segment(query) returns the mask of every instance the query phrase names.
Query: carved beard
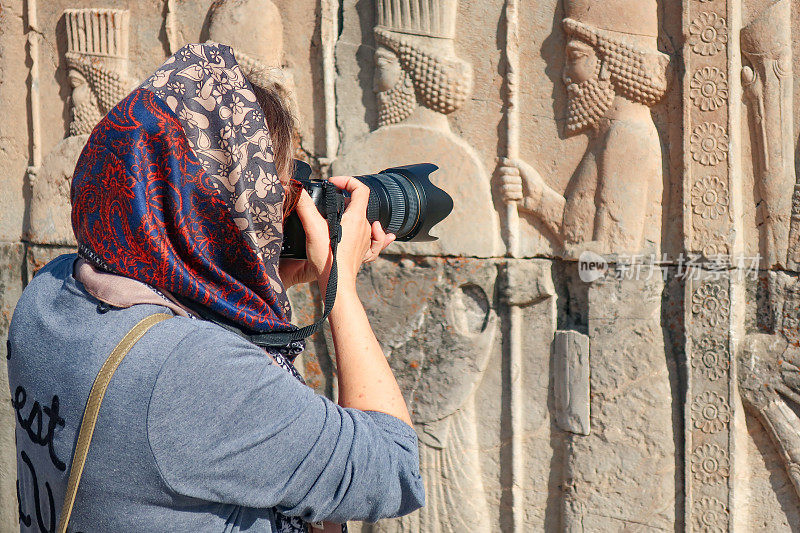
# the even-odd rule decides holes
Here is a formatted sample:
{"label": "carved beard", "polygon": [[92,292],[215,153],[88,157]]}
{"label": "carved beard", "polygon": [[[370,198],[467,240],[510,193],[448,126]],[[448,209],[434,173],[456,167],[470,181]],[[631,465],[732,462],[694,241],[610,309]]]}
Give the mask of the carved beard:
{"label": "carved beard", "polygon": [[580,83],[568,83],[567,88],[567,118],[566,131],[568,135],[575,135],[594,127],[612,105],[615,95],[613,85],[610,80],[602,80],[597,76]]}
{"label": "carved beard", "polygon": [[103,117],[99,111],[96,103],[96,99],[92,94],[92,101],[76,105],[73,104],[73,119],[70,125],[70,136],[74,136],[84,134],[89,134],[100,121]]}
{"label": "carved beard", "polygon": [[377,93],[379,106],[378,113],[378,125],[379,127],[398,123],[406,119],[414,110],[417,106],[417,102],[413,83],[410,76],[405,70],[401,70],[401,77],[392,89]]}

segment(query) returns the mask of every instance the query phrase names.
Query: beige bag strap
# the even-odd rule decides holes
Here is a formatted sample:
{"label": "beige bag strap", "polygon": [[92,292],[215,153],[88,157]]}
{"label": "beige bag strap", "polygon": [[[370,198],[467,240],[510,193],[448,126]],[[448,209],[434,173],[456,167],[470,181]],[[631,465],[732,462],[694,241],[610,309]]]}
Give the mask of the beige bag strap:
{"label": "beige bag strap", "polygon": [[69,476],[66,494],[59,520],[58,533],[65,533],[68,525],[74,503],[98,416],[101,403],[112,376],[124,358],[140,338],[154,325],[173,316],[165,313],[158,313],[147,317],[134,326],[119,343],[110,354],[100,369],[91,389],[81,424]]}

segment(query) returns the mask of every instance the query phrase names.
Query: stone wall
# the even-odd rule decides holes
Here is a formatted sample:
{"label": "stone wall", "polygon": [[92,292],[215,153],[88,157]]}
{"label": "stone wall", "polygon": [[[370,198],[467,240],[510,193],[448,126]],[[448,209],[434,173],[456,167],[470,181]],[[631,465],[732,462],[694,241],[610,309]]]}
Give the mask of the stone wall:
{"label": "stone wall", "polygon": [[[356,531],[800,531],[800,281],[800,200],[796,157],[800,102],[792,72],[800,71],[799,2],[791,0],[206,0],[7,0],[0,9],[0,273],[0,333],[4,334],[23,285],[44,263],[75,246],[69,223],[68,185],[76,158],[93,124],[122,96],[184,44],[212,39],[230,44],[247,60],[284,68],[283,86],[294,95],[300,121],[298,154],[321,175],[371,173],[398,164],[428,161],[440,166],[431,179],[455,198],[454,213],[434,230],[438,242],[396,244],[359,274],[360,294],[413,413],[428,494],[427,508],[401,519],[351,527]],[[16,528],[14,417],[6,387],[0,388],[0,531]],[[318,334],[300,361],[311,387],[335,398],[335,361],[328,336]],[[310,323],[319,313],[320,295],[313,289],[292,290],[297,323]],[[107,39],[86,40],[93,30]]]}

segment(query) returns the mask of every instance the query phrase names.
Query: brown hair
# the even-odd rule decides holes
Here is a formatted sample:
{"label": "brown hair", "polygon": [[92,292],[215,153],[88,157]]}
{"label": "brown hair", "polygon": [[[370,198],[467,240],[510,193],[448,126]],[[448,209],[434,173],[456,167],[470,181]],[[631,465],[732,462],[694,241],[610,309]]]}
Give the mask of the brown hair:
{"label": "brown hair", "polygon": [[276,169],[280,180],[286,188],[294,171],[294,162],[293,157],[296,145],[295,124],[295,119],[290,110],[289,106],[278,89],[273,87],[263,87],[253,82],[252,87],[258,103],[263,110],[269,130]]}

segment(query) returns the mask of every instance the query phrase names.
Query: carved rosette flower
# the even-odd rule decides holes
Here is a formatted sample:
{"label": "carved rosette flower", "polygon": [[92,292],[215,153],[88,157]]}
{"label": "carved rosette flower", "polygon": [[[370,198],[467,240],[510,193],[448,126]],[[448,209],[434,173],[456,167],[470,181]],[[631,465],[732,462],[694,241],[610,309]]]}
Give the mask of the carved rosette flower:
{"label": "carved rosette flower", "polygon": [[716,444],[708,443],[696,448],[692,454],[691,463],[691,468],[695,479],[701,483],[708,483],[717,484],[721,482],[729,476],[729,461],[727,452]]}
{"label": "carved rosette flower", "polygon": [[707,391],[696,397],[692,403],[691,409],[694,427],[705,433],[715,433],[723,429],[729,423],[731,416],[731,411],[727,401],[718,394],[711,391]]}
{"label": "carved rosette flower", "polygon": [[702,497],[694,503],[692,515],[694,530],[703,533],[724,533],[728,531],[728,510],[726,506],[716,498]]}
{"label": "carved rosette flower", "polygon": [[703,256],[710,259],[711,258],[729,255],[729,245],[720,235],[707,229],[694,229],[694,250],[700,250]]}
{"label": "carved rosette flower", "polygon": [[690,149],[694,160],[705,166],[711,166],[716,165],[727,158],[729,137],[726,132],[725,128],[715,123],[704,122],[697,126],[692,133],[690,137]]}
{"label": "carved rosette flower", "polygon": [[690,97],[696,106],[705,111],[714,111],[725,105],[728,99],[728,84],[726,76],[720,69],[712,67],[703,67],[696,72],[690,82]]}
{"label": "carved rosette flower", "polygon": [[728,211],[729,204],[727,186],[721,179],[715,176],[707,176],[696,181],[691,190],[691,204],[693,208],[693,212],[705,219],[715,220]]}
{"label": "carved rosette flower", "polygon": [[714,13],[702,12],[698,16],[689,26],[689,36],[688,43],[694,52],[703,56],[709,56],[717,54],[724,49],[728,41],[727,26],[725,19]]}
{"label": "carved rosette flower", "polygon": [[727,351],[724,343],[710,336],[705,336],[696,344],[694,353],[692,359],[691,366],[700,372],[711,381],[715,381],[721,377],[724,376],[730,365],[727,355]]}
{"label": "carved rosette flower", "polygon": [[730,300],[724,288],[720,283],[712,282],[704,282],[692,296],[692,312],[699,320],[712,327],[716,327],[729,317]]}

